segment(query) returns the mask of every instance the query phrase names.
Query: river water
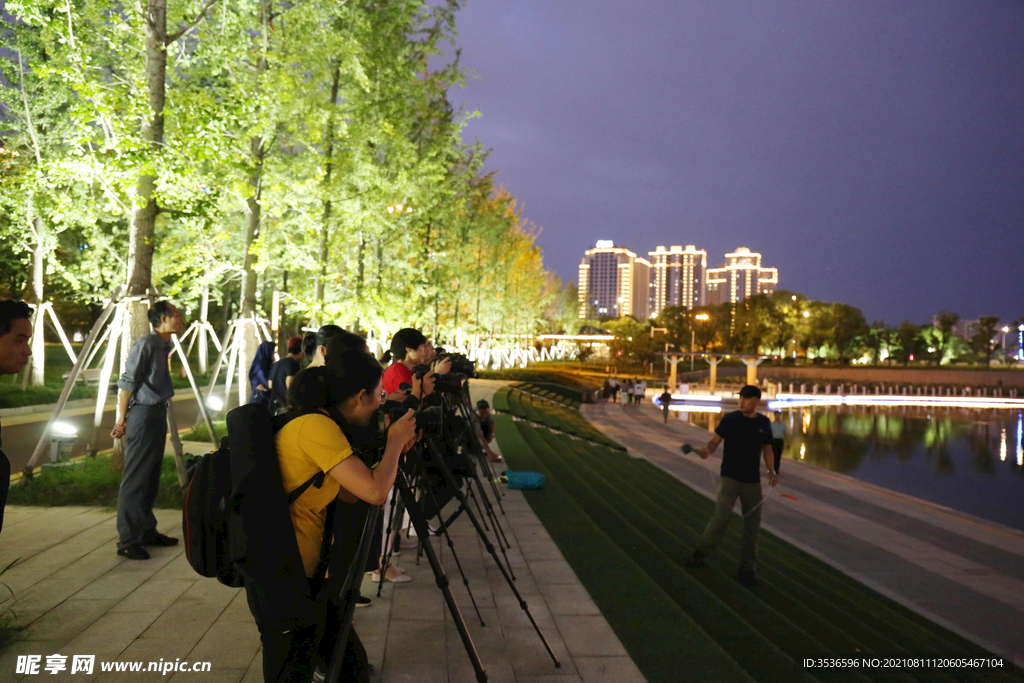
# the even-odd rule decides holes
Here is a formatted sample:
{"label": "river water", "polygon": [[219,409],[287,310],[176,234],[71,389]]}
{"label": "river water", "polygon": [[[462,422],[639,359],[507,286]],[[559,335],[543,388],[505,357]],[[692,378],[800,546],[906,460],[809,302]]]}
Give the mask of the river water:
{"label": "river water", "polygon": [[[788,430],[784,457],[852,476],[859,480],[949,507],[1023,531],[1024,525],[1024,412],[1018,409],[975,409],[946,407],[821,405],[808,407],[782,407],[782,414]],[[721,414],[689,412],[676,414],[702,427],[713,429]],[[783,479],[786,470],[784,461],[780,468]]]}

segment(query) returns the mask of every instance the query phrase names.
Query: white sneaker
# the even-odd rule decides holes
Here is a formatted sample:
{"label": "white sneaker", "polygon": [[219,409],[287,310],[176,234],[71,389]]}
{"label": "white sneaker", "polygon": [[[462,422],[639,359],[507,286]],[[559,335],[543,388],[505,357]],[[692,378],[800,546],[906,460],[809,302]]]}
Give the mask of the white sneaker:
{"label": "white sneaker", "polygon": [[[389,566],[389,567],[385,574],[385,579],[393,583],[404,583],[413,581],[411,577],[401,572],[397,567]],[[381,575],[379,570],[372,571],[371,580],[374,583],[380,583]]]}

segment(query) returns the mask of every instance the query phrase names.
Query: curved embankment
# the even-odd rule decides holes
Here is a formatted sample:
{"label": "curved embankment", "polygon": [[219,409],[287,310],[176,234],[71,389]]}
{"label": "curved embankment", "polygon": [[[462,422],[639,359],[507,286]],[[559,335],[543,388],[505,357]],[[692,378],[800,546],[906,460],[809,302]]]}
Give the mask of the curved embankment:
{"label": "curved embankment", "polygon": [[1024,673],[1014,668],[967,670],[866,668],[802,669],[797,663],[805,657],[861,655],[932,657],[987,655],[976,646],[873,591],[762,529],[760,586],[748,589],[736,580],[734,559],[739,553],[741,523],[737,514],[711,567],[701,570],[686,569],[684,563],[712,512],[713,502],[643,459],[635,459],[593,427],[577,412],[578,399],[569,388],[530,384],[504,388],[494,395],[500,446],[511,469],[541,471],[549,478],[545,490],[524,492],[530,504],[650,683],[686,681],[1024,681]]}

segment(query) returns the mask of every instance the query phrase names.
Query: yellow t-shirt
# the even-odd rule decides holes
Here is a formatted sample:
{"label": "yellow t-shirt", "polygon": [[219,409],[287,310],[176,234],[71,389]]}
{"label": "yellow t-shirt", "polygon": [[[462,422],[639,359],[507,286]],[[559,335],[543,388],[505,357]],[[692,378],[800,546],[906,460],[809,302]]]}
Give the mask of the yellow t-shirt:
{"label": "yellow t-shirt", "polygon": [[[276,445],[285,491],[292,492],[320,471],[327,472],[353,453],[351,446],[337,424],[328,415],[315,413],[296,418],[287,423],[276,436]],[[290,512],[307,578],[312,576],[318,563],[326,518],[325,508],[338,496],[340,485],[328,474],[319,490],[312,485],[291,505]]]}

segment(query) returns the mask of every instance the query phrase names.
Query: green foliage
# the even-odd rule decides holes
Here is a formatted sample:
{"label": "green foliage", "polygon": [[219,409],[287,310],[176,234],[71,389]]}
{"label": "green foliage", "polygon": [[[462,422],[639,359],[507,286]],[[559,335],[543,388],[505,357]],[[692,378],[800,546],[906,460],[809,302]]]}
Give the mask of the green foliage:
{"label": "green foliage", "polygon": [[[540,230],[524,218],[514,198],[484,172],[485,148],[461,141],[464,125],[475,113],[454,108],[446,93],[465,80],[457,57],[445,63],[441,47],[455,43],[455,19],[461,0],[353,4],[338,0],[293,4],[254,0],[210,6],[201,0],[176,0],[167,4],[166,69],[162,75],[148,57],[145,5],[124,5],[106,0],[16,0],[5,7],[17,19],[3,26],[5,51],[0,54],[0,108],[6,124],[0,138],[0,262],[4,275],[0,289],[24,291],[33,250],[43,249],[48,290],[81,302],[94,302],[125,280],[126,268],[141,257],[129,253],[128,228],[149,196],[156,206],[153,284],[194,310],[201,292],[208,287],[216,309],[238,311],[243,280],[256,285],[256,313],[268,314],[272,290],[288,291],[288,315],[315,323],[328,319],[385,337],[401,326],[419,326],[442,338],[479,333],[524,333],[572,322],[573,294],[545,270],[536,240]],[[162,96],[162,134],[153,139],[153,100]]]}
{"label": "green foliage", "polygon": [[[45,468],[30,480],[20,480],[12,483],[8,501],[9,505],[55,506],[97,506],[112,509],[116,507],[121,474],[112,468],[109,456],[96,456],[77,461],[65,466]],[[163,461],[160,478],[160,489],[154,504],[156,508],[181,509],[185,492],[179,487],[173,456],[166,456]]]}

